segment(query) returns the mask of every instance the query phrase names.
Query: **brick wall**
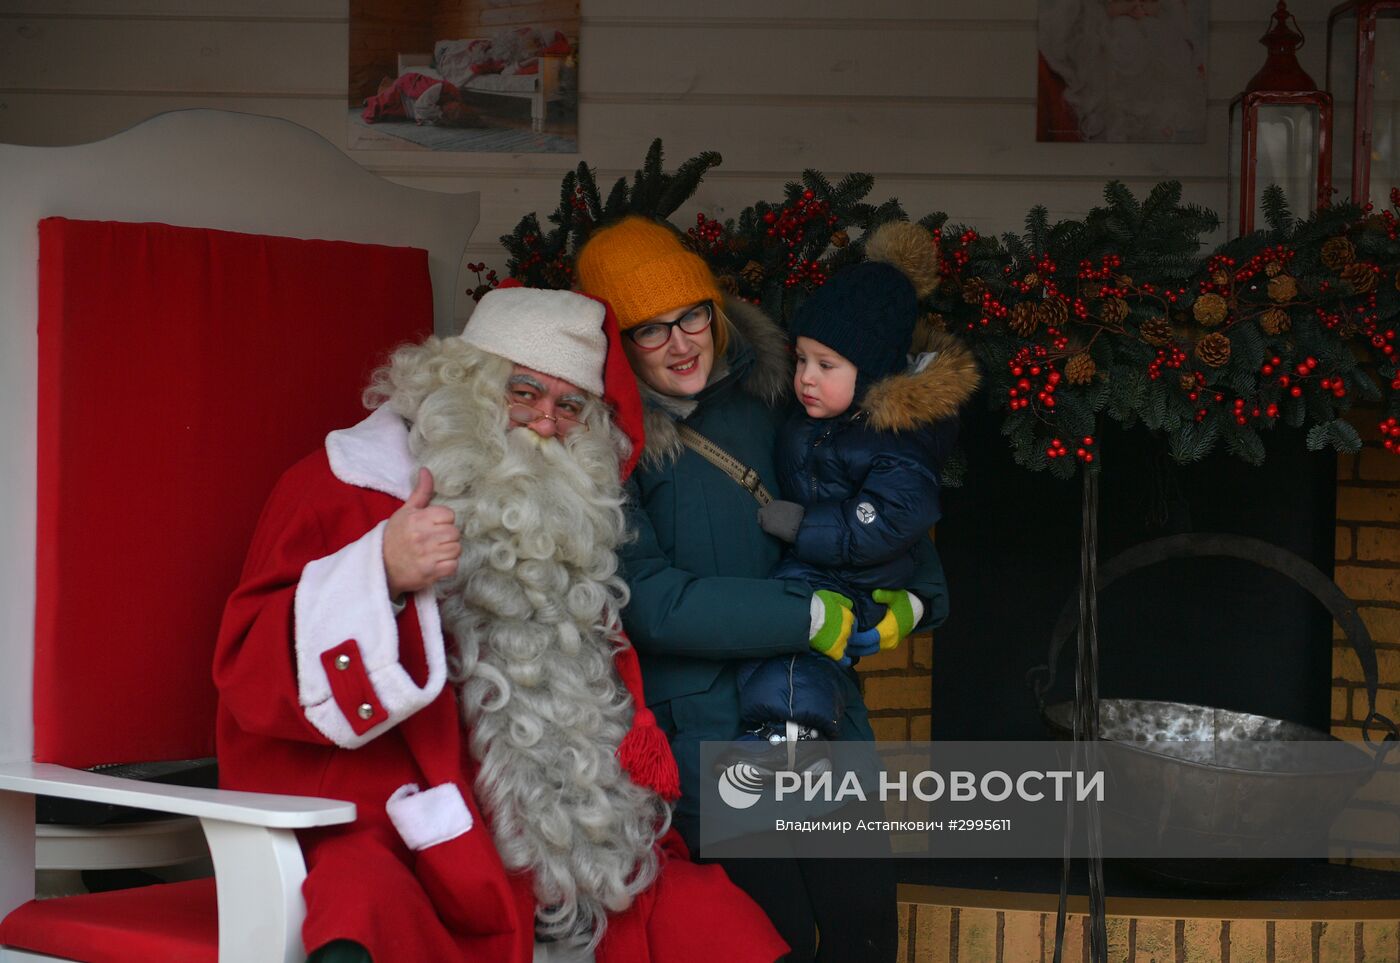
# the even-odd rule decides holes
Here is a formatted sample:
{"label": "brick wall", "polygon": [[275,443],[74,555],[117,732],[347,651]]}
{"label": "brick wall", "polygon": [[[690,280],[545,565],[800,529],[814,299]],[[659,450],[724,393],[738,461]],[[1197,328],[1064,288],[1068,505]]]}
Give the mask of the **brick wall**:
{"label": "brick wall", "polygon": [[858,667],[872,727],[878,741],[927,741],[931,739],[932,636],[928,633],[919,633],[907,639],[895,649],[862,659]]}
{"label": "brick wall", "polygon": [[[1352,419],[1366,442],[1361,453],[1339,457],[1338,466],[1335,580],[1354,602],[1376,645],[1379,672],[1378,712],[1400,722],[1400,459],[1381,448],[1375,428],[1379,416],[1367,411]],[[1342,636],[1339,627],[1334,627],[1332,710],[1332,733],[1339,738],[1359,741],[1368,703],[1360,661]],[[1385,851],[1393,853],[1400,844],[1400,821],[1389,807],[1379,807],[1366,825],[1371,828],[1370,838],[1349,841],[1348,853],[1357,864],[1400,871],[1400,859],[1382,857]],[[1393,799],[1400,795],[1400,773],[1379,773],[1359,794],[1353,808],[1366,809],[1368,796]]]}
{"label": "brick wall", "polygon": [[[1400,721],[1400,458],[1381,448],[1374,430],[1374,417],[1355,418],[1366,442],[1360,454],[1340,456],[1337,500],[1336,555],[1336,581],[1356,605],[1376,644],[1381,688],[1377,705],[1379,712]],[[1337,628],[1333,658],[1332,734],[1347,739],[1360,739],[1359,723],[1366,715],[1366,695],[1360,662]]]}

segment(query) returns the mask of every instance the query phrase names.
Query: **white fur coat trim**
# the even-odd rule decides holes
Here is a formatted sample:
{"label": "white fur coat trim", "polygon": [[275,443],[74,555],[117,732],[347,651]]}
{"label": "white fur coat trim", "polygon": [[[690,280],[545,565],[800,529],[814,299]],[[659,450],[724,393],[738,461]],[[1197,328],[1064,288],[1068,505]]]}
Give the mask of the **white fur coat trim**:
{"label": "white fur coat trim", "polygon": [[[350,749],[363,745],[431,703],[441,692],[446,680],[445,646],[436,598],[429,588],[413,596],[423,641],[429,677],[420,688],[400,663],[398,630],[383,564],[383,535],[387,522],[382,522],[359,539],[332,554],[306,564],[297,586],[294,604],[294,627],[300,701],[312,726],[337,745]],[[412,488],[404,481],[416,475],[416,465],[408,449],[407,430],[401,418],[381,408],[353,428],[331,433],[325,441],[332,471],[339,481],[406,499]],[[365,732],[356,734],[346,714],[357,710],[358,706],[342,706],[335,701],[321,655],[350,639],[355,640],[374,693],[387,718]]]}
{"label": "white fur coat trim", "polygon": [[326,436],[325,445],[331,469],[336,478],[348,484],[377,491],[407,500],[417,480],[418,465],[409,448],[408,431],[404,421],[387,406],[382,406],[352,427],[331,432]]}
{"label": "white fur coat trim", "polygon": [[420,851],[462,835],[473,827],[473,819],[459,788],[450,781],[421,792],[417,784],[411,783],[402,786],[392,794],[386,804],[386,812],[409,850]]}

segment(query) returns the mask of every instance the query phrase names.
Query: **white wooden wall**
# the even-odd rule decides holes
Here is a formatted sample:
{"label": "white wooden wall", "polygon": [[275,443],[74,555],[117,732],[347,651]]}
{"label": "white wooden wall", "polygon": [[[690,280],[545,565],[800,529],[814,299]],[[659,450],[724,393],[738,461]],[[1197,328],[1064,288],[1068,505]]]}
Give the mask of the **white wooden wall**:
{"label": "white wooden wall", "polygon": [[[1117,177],[1139,191],[1166,177],[1183,180],[1188,198],[1223,212],[1225,197],[1226,114],[1229,101],[1263,62],[1262,36],[1274,0],[1213,0],[1209,56],[1209,142],[1201,145],[1041,145],[1034,141],[1036,0],[582,0],[581,155],[446,154],[423,151],[354,151],[356,161],[394,181],[441,191],[481,190],[481,221],[467,256],[504,266],[497,238],[529,210],[552,211],[561,174],[584,158],[605,184],[638,166],[652,137],[663,137],[671,163],[704,149],[720,150],[726,160],[677,218],[684,224],[699,210],[724,218],[760,197],[778,198],[782,183],[808,166],[833,174],[862,169],[877,174],[876,199],[896,195],[915,216],[937,208],[982,230],[1015,229],[1031,205],[1044,202],[1055,216],[1074,216],[1095,203],[1104,180]],[[0,141],[44,145],[76,143],[105,136],[156,112],[187,106],[210,106],[289,117],[345,145],[347,0],[0,0]],[[1297,0],[1291,5],[1309,39],[1301,59],[1320,84],[1324,79],[1326,1]]]}

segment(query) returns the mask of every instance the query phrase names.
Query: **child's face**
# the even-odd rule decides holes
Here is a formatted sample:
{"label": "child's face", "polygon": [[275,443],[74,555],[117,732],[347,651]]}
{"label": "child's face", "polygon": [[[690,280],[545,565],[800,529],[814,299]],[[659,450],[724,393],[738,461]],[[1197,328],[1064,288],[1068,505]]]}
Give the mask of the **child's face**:
{"label": "child's face", "polygon": [[821,343],[806,337],[798,337],[795,344],[796,366],[794,385],[795,393],[809,416],[815,418],[831,418],[841,415],[849,408],[853,400],[857,376],[857,368],[844,357]]}

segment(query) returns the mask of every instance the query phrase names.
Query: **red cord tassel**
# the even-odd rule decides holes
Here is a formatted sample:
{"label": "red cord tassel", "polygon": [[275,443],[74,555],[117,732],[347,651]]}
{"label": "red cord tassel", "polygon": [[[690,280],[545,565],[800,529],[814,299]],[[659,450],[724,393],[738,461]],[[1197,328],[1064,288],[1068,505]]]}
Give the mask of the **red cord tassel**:
{"label": "red cord tassel", "polygon": [[653,714],[646,707],[638,705],[634,716],[633,725],[618,748],[618,759],[636,784],[652,789],[668,801],[675,801],[680,795],[678,770],[667,739],[656,724]]}

